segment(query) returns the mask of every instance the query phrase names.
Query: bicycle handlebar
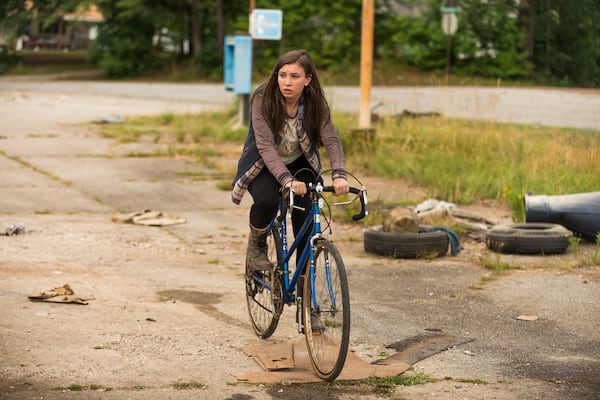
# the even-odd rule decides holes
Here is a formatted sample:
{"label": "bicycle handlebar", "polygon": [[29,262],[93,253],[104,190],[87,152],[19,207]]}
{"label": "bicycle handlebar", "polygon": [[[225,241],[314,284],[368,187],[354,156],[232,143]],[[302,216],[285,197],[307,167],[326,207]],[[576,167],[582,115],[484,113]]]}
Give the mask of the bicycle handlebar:
{"label": "bicycle handlebar", "polygon": [[[361,204],[361,211],[357,214],[351,217],[355,221],[362,219],[368,215],[367,205],[368,203],[367,199],[366,188],[360,188],[350,187],[349,192],[357,195],[360,200]],[[334,189],[333,186],[323,186],[322,192],[329,192],[334,193]]]}
{"label": "bicycle handlebar", "polygon": [[[351,187],[349,189],[349,193],[356,194],[361,203],[361,211],[357,214],[352,216],[353,221],[357,221],[364,218],[368,215],[367,205],[368,203],[365,186],[361,188]],[[322,186],[320,183],[316,185],[310,184],[307,188],[307,193],[320,193],[325,192],[334,193],[334,189],[333,186]],[[284,208],[280,217],[282,219],[290,209],[294,207],[294,193],[291,189],[286,189],[288,196],[288,202],[284,201]],[[356,198],[350,201],[342,203],[333,203],[336,204],[348,204],[354,201]]]}

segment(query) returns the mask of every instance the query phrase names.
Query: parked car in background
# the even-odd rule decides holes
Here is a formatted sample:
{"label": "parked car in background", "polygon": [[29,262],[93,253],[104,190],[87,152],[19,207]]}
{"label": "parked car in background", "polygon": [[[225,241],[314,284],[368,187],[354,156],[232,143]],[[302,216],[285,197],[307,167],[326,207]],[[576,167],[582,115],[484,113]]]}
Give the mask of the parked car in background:
{"label": "parked car in background", "polygon": [[23,42],[23,49],[30,49],[35,50],[46,49],[69,50],[70,48],[69,44],[61,42],[57,37],[53,36],[38,36],[40,37],[25,38]]}

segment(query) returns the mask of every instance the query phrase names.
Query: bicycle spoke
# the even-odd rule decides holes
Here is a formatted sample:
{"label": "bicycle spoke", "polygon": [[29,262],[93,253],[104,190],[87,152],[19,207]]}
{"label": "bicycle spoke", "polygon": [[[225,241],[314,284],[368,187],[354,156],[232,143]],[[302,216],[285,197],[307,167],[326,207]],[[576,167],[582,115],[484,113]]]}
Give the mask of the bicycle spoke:
{"label": "bicycle spoke", "polygon": [[325,240],[321,240],[316,244],[314,280],[311,284],[309,273],[305,285],[304,309],[305,333],[306,341],[310,357],[316,372],[321,378],[329,381],[335,379],[341,371],[344,365],[349,341],[350,320],[349,297],[347,279],[343,262],[337,248],[331,243]]}
{"label": "bicycle spoke", "polygon": [[[259,337],[264,338],[271,336],[277,327],[282,308],[281,278],[274,268],[269,271],[258,272],[249,270],[248,266],[246,266],[246,294],[248,310],[252,325],[255,332]],[[269,259],[273,265],[279,265],[281,257],[281,245],[276,230],[271,230],[270,234],[267,241],[269,252]]]}

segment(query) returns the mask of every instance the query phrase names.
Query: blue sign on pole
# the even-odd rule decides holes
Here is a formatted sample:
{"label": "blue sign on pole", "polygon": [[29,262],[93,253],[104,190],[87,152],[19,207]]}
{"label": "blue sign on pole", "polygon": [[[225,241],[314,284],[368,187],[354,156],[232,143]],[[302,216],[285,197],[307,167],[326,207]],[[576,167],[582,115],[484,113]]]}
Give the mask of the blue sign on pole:
{"label": "blue sign on pole", "polygon": [[250,33],[253,39],[264,40],[280,40],[282,35],[282,10],[254,9],[250,17]]}

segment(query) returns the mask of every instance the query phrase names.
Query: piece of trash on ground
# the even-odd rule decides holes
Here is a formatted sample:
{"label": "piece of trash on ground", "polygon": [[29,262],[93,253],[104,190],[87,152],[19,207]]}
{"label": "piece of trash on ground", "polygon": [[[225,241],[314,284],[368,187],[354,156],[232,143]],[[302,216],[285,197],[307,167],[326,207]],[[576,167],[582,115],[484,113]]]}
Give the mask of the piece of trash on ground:
{"label": "piece of trash on ground", "polygon": [[517,320],[530,321],[534,321],[538,319],[538,316],[534,315],[521,315],[516,318]]}
{"label": "piece of trash on ground", "polygon": [[62,285],[64,286],[54,288],[48,291],[42,292],[38,295],[32,295],[27,297],[32,301],[46,302],[61,303],[73,303],[87,305],[89,300],[96,299],[92,297],[83,298],[75,295],[75,292],[71,288],[69,284]]}
{"label": "piece of trash on ground", "polygon": [[186,223],[186,219],[182,217],[165,214],[161,211],[149,210],[143,210],[143,211],[126,214],[115,215],[111,218],[113,222],[122,223],[127,223],[150,226],[163,226]]}
{"label": "piece of trash on ground", "polygon": [[6,236],[13,236],[21,234],[28,233],[29,232],[25,226],[21,225],[12,224],[5,228],[2,234]]}
{"label": "piece of trash on ground", "polygon": [[110,116],[106,116],[101,118],[101,119],[93,121],[94,122],[98,124],[118,123],[122,122],[126,119],[123,116],[119,115],[112,115]]}

